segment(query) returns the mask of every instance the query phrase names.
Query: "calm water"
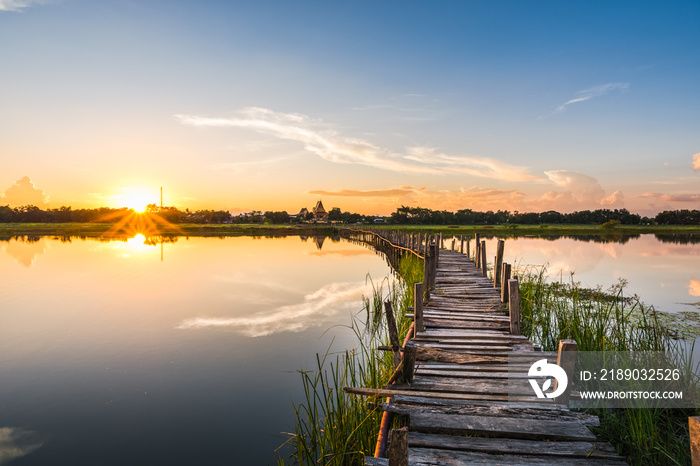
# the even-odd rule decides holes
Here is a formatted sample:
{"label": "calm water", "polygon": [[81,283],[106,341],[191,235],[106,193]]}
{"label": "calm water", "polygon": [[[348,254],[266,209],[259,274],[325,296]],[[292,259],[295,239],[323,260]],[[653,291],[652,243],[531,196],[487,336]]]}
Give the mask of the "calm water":
{"label": "calm water", "polygon": [[16,464],[131,464],[265,464],[274,460],[273,450],[287,439],[280,433],[292,429],[292,399],[300,400],[301,382],[296,370],[313,367],[315,352],[325,352],[334,337],[334,347],[340,349],[352,344],[350,332],[339,326],[350,324],[351,315],[360,310],[368,272],[375,281],[385,277],[389,268],[372,251],[346,242],[316,241],[290,237],[278,239],[226,238],[181,238],[175,243],[162,246],[145,244],[142,236],[125,241],[74,240],[68,243],[46,238],[30,243],[13,240],[0,242],[0,428],[0,459]]}
{"label": "calm water", "polygon": [[[0,241],[0,464],[264,464],[273,461],[273,450],[286,439],[281,433],[292,429],[292,400],[300,400],[300,381],[296,369],[313,367],[315,352],[325,352],[332,340],[335,349],[353,345],[352,333],[344,327],[361,307],[361,294],[369,294],[365,278],[368,273],[378,282],[389,273],[383,260],[367,249],[344,242],[321,241],[296,237],[273,239],[233,238],[180,238],[175,243],[153,244],[138,236],[127,241],[72,240]],[[620,243],[603,243],[566,239],[523,238],[506,241],[506,261],[525,264],[549,264],[550,274],[567,277],[571,270],[584,286],[610,286],[623,277],[629,281],[628,290],[660,310],[697,312],[700,295],[700,244],[662,243],[649,234]],[[489,257],[495,250],[495,240],[487,240]]]}

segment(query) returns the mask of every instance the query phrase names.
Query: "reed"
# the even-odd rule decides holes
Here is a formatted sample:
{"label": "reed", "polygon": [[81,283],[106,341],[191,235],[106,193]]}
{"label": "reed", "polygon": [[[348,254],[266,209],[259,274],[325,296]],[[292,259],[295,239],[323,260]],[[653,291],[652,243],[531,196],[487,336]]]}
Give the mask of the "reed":
{"label": "reed", "polygon": [[[663,351],[681,368],[687,386],[696,393],[698,389],[697,368],[692,362],[692,347],[689,351],[682,341],[673,340],[653,308],[645,306],[636,296],[624,296],[626,282],[622,281],[605,291],[600,288],[593,290],[583,288],[570,275],[569,280],[549,281],[545,268],[521,267],[518,272],[520,283],[522,326],[522,333],[546,351],[556,351],[559,339],[575,339],[582,351]],[[598,437],[615,445],[619,453],[625,456],[631,465],[677,465],[690,464],[690,444],[688,430],[688,416],[697,415],[696,410],[636,408],[587,410],[600,417],[601,426],[595,430]]]}
{"label": "reed", "polygon": [[410,255],[401,260],[399,270],[401,280],[384,280],[377,284],[370,280],[372,287],[372,296],[363,298],[363,310],[354,316],[350,325],[357,338],[357,347],[334,354],[330,346],[324,355],[317,355],[315,368],[311,371],[299,371],[305,395],[300,403],[294,405],[295,421],[294,431],[285,445],[289,452],[286,458],[281,457],[282,449],[278,449],[278,463],[310,465],[360,465],[364,463],[364,456],[373,454],[383,411],[365,398],[346,394],[342,388],[347,386],[381,388],[393,373],[393,362],[391,353],[378,350],[378,346],[389,344],[383,309],[383,301],[390,300],[395,311],[400,335],[405,335],[411,323],[404,315],[407,308],[413,302],[413,283],[422,280],[423,261]]}

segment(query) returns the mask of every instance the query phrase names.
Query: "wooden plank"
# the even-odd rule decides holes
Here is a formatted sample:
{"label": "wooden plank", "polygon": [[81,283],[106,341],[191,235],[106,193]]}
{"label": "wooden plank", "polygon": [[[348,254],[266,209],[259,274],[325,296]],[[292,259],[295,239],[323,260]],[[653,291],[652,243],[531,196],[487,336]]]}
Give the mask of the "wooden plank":
{"label": "wooden plank", "polygon": [[[617,461],[605,458],[601,459],[593,458],[586,459],[539,455],[533,456],[523,456],[492,454],[480,452],[461,452],[449,450],[422,448],[410,448],[408,465],[422,466],[427,465],[433,466],[437,465],[448,466],[480,464],[520,466],[540,465],[569,466],[596,466],[605,465],[609,466],[626,465],[625,461]],[[365,457],[365,464],[373,466],[388,466],[388,459]]]}
{"label": "wooden plank", "polygon": [[554,410],[542,409],[541,405],[512,406],[515,404],[507,403],[494,404],[484,406],[474,404],[468,405],[412,405],[397,403],[386,403],[382,405],[384,411],[410,416],[416,412],[447,414],[456,414],[495,417],[522,418],[544,420],[558,420],[575,421],[591,427],[598,427],[600,423],[597,416],[584,413],[565,410]]}
{"label": "wooden plank", "polygon": [[411,415],[410,426],[411,431],[457,435],[484,435],[492,437],[504,437],[508,438],[573,441],[596,441],[596,437],[583,423],[576,421],[568,421],[512,418],[428,413],[415,412]]}
{"label": "wooden plank", "polygon": [[546,455],[585,458],[607,458],[619,461],[624,458],[616,454],[615,450],[609,443],[599,442],[574,442],[568,441],[546,442],[531,440],[448,436],[439,434],[429,434],[417,432],[410,432],[408,436],[408,443],[409,447],[435,448],[464,451],[479,451],[487,453],[495,453],[525,455]]}
{"label": "wooden plank", "polygon": [[489,363],[508,364],[508,357],[500,356],[477,355],[463,354],[456,353],[435,348],[418,347],[417,350],[416,361],[429,361],[448,362],[460,364],[487,364]]}

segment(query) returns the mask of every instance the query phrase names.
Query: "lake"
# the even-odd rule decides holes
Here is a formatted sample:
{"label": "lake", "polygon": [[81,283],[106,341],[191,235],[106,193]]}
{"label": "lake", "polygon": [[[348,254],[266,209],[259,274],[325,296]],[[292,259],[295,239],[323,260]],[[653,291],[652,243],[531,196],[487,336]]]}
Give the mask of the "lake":
{"label": "lake", "polygon": [[[36,238],[0,240],[0,464],[27,465],[60,464],[263,464],[274,462],[274,449],[284,442],[293,422],[292,400],[301,401],[299,369],[315,367],[315,353],[354,346],[354,336],[347,326],[362,307],[362,296],[372,293],[367,274],[380,283],[390,272],[383,259],[367,248],[346,242],[317,237],[252,238],[248,237],[202,238],[194,237],[155,241],[139,236],[123,240]],[[629,281],[627,290],[661,311],[697,313],[700,291],[699,242],[663,241],[649,234],[616,242],[600,242],[569,238],[522,238],[506,240],[505,260],[518,264],[549,264],[549,273],[567,279],[571,270],[584,286],[608,288],[622,278]],[[489,258],[495,253],[495,238],[486,240]]]}

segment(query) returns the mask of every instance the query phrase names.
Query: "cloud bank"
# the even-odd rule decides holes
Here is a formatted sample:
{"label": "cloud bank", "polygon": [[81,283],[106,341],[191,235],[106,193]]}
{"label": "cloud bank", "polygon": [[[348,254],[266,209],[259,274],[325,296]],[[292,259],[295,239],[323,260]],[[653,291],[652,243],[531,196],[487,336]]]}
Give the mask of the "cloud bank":
{"label": "cloud bank", "polygon": [[255,107],[244,109],[240,118],[211,118],[192,115],[174,115],[183,124],[198,127],[232,127],[249,129],[274,136],[278,138],[302,143],[306,150],[329,162],[341,164],[356,164],[405,174],[456,175],[464,174],[506,181],[528,181],[541,179],[529,173],[526,167],[514,166],[491,158],[467,156],[458,156],[439,153],[435,149],[424,147],[407,148],[406,153],[396,153],[387,148],[381,147],[362,139],[342,136],[322,122],[301,114],[276,112],[268,109]]}

